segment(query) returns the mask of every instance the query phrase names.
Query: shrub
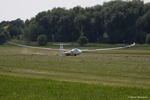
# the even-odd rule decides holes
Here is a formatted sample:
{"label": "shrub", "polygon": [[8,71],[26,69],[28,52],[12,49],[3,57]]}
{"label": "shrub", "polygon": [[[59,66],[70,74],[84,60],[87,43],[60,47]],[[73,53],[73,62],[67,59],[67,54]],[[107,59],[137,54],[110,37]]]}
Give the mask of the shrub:
{"label": "shrub", "polygon": [[39,35],[37,39],[37,44],[41,46],[43,46],[47,44],[47,36],[45,35]]}
{"label": "shrub", "polygon": [[76,41],[81,45],[79,46],[82,46],[88,43],[88,41],[87,37],[83,36],[79,37],[80,38]]}

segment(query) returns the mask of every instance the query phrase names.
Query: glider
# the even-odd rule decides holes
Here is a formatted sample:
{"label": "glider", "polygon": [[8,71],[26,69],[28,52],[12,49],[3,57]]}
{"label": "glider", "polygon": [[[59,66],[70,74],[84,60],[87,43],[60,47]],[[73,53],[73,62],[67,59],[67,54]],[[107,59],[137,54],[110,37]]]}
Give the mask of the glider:
{"label": "glider", "polygon": [[91,50],[87,49],[83,50],[76,48],[71,49],[73,50],[66,50],[62,47],[65,45],[70,45],[68,44],[52,44],[55,45],[60,45],[60,49],[48,48],[44,48],[40,47],[30,46],[18,44],[8,41],[9,43],[17,46],[29,48],[39,49],[50,50],[58,50],[61,52],[59,53],[67,56],[74,56],[79,55],[83,52],[94,51],[98,51],[111,50],[115,50],[128,48],[132,47],[136,45],[136,43],[134,43],[130,45],[122,47],[107,48],[99,49],[93,49]]}

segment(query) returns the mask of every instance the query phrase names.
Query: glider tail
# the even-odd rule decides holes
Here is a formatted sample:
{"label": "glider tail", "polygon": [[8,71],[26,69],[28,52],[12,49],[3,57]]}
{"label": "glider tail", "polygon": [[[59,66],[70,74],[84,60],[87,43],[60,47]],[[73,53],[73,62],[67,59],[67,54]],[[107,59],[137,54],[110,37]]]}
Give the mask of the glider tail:
{"label": "glider tail", "polygon": [[62,43],[60,46],[60,54],[64,54],[64,51]]}
{"label": "glider tail", "polygon": [[63,44],[52,44],[55,45],[59,45],[60,46],[60,50],[59,48],[60,51],[60,54],[65,54],[65,52],[63,46],[66,45],[71,45],[69,44],[65,44],[61,43]]}

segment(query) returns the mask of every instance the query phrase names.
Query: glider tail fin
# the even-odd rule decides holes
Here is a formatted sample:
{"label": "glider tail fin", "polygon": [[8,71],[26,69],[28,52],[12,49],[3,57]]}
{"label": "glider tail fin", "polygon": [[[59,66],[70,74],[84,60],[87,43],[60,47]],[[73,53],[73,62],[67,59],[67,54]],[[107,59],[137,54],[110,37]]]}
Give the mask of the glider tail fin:
{"label": "glider tail fin", "polygon": [[60,46],[60,54],[64,54],[64,51],[62,43]]}
{"label": "glider tail fin", "polygon": [[60,51],[60,54],[65,54],[65,52],[63,46],[66,45],[71,45],[69,44],[65,44],[61,43],[63,44],[52,44],[55,45],[59,45],[60,46],[60,50],[59,48]]}

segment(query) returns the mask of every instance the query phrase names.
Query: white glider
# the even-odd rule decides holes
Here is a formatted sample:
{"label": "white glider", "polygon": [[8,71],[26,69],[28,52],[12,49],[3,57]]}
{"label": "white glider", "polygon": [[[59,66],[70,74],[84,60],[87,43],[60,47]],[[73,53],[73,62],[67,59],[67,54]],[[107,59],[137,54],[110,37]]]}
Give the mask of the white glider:
{"label": "white glider", "polygon": [[60,45],[60,49],[48,48],[39,47],[31,46],[24,45],[13,43],[8,41],[9,43],[14,45],[23,47],[32,48],[38,49],[51,50],[58,50],[61,52],[59,53],[67,56],[73,55],[72,56],[80,55],[82,52],[93,51],[98,51],[111,50],[115,50],[128,48],[132,47],[136,45],[136,43],[134,43],[130,45],[122,47],[109,48],[99,49],[90,50],[88,49],[83,50],[76,48],[71,49],[73,50],[66,50],[62,47],[65,45],[70,45],[68,44],[53,44],[56,45]]}

